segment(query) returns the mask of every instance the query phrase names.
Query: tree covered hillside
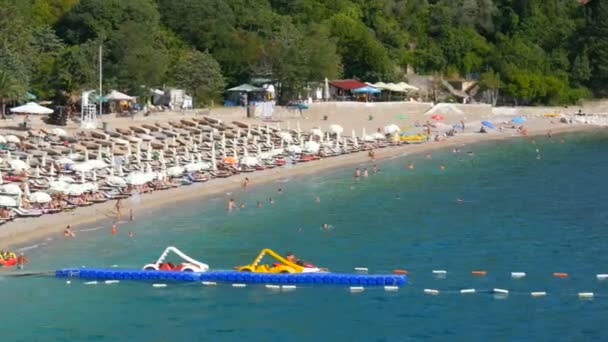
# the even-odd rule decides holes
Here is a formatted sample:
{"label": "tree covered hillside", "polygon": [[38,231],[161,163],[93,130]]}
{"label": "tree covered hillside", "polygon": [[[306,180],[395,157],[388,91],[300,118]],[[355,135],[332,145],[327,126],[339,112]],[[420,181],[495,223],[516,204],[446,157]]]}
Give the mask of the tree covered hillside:
{"label": "tree covered hillside", "polygon": [[236,85],[253,77],[270,78],[281,83],[280,96],[284,101],[298,93],[309,82],[340,78],[356,78],[366,81],[398,81],[407,79],[406,70],[449,78],[468,77],[479,78],[481,86],[498,91],[504,98],[520,104],[554,103],[571,103],[583,97],[607,95],[608,76],[608,0],[222,0],[0,0],[0,95],[3,102],[19,98],[28,90],[39,97],[65,101],[85,88],[95,88],[98,81],[96,72],[98,46],[103,43],[104,89],[115,88],[141,95],[151,87],[172,85],[186,88],[198,101],[207,102],[220,97],[226,86]]}

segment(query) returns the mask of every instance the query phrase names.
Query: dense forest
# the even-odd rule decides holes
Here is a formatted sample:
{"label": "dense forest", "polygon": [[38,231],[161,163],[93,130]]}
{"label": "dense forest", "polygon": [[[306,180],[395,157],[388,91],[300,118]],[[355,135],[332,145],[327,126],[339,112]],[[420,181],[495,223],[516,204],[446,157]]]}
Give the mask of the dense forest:
{"label": "dense forest", "polygon": [[481,87],[498,92],[504,98],[519,104],[558,104],[575,102],[581,98],[607,95],[608,80],[608,0],[240,0],[0,0],[0,96],[3,102],[20,99],[29,91],[39,98],[65,103],[83,90],[97,88],[98,47],[103,44],[104,89],[113,88],[143,96],[151,87],[174,86],[183,87],[193,94],[199,105],[221,97],[224,89],[255,77],[270,78],[280,83],[280,99],[286,100],[294,96],[309,82],[318,82],[324,79],[351,78],[374,82],[407,80],[406,70],[448,78],[470,77],[479,79]]}

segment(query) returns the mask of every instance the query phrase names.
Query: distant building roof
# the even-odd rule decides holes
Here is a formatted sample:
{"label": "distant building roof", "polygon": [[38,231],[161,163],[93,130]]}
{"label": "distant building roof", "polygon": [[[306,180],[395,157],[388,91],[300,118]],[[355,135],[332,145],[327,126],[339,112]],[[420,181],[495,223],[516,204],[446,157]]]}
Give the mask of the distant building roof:
{"label": "distant building roof", "polygon": [[345,79],[347,80],[338,80],[329,82],[330,85],[341,89],[348,90],[365,87],[367,85],[357,80],[349,79]]}

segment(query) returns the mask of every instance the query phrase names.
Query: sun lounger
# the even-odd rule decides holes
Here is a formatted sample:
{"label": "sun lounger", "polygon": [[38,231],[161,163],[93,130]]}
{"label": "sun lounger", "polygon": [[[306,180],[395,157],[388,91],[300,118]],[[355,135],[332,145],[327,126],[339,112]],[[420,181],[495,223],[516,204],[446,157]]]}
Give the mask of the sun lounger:
{"label": "sun lounger", "polygon": [[40,210],[29,209],[19,208],[11,208],[12,211],[20,217],[38,217],[43,215],[43,212]]}

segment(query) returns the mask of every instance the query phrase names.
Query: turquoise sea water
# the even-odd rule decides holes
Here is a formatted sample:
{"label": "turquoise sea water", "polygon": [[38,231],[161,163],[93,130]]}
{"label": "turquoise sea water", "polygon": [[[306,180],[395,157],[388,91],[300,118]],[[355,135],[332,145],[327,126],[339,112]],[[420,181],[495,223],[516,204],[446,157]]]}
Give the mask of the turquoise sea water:
{"label": "turquoise sea water", "polygon": [[[0,278],[0,302],[5,310],[0,332],[3,341],[213,341],[245,339],[268,341],[330,340],[393,341],[415,339],[448,340],[608,340],[605,324],[608,313],[608,283],[596,280],[597,273],[608,273],[608,136],[604,132],[546,138],[526,139],[460,147],[461,152],[435,151],[429,160],[424,155],[406,156],[378,163],[381,173],[357,181],[352,179],[352,167],[256,187],[253,174],[253,187],[230,195],[179,204],[160,210],[136,213],[136,222],[121,224],[118,236],[111,236],[107,223],[83,227],[74,241],[58,236],[27,252],[31,260],[29,271],[75,266],[106,267],[137,267],[155,260],[166,246],[173,245],[218,269],[250,262],[261,248],[269,247],[280,253],[293,251],[300,257],[336,271],[350,272],[357,266],[369,267],[370,273],[389,272],[399,267],[409,271],[409,284],[393,294],[372,287],[361,293],[349,293],[345,287],[303,287],[291,292],[273,292],[261,286],[234,289],[228,286],[206,287],[199,284],[170,284],[166,289],[153,288],[150,283],[123,282],[119,284],[88,286],[75,279],[71,283],[50,277]],[[228,214],[224,207],[228,196],[248,206]],[[512,291],[505,299],[488,292],[495,287]],[[579,300],[577,292],[596,292],[594,300]],[[515,280],[509,276],[514,270],[528,273],[526,278]],[[448,270],[446,279],[434,278],[432,270]],[[531,298],[529,291],[547,291],[545,298]],[[552,272],[567,272],[571,276],[563,280],[552,277]],[[486,277],[472,277],[471,270],[487,270]],[[476,288],[479,293],[463,295],[458,292],[464,288]],[[432,296],[423,293],[426,288],[439,289],[441,294]],[[321,229],[323,222],[332,225],[328,232]],[[254,208],[257,200],[264,202],[264,208]],[[404,166],[411,162],[416,166],[412,171]],[[133,239],[127,236],[128,230],[137,233]]]}

